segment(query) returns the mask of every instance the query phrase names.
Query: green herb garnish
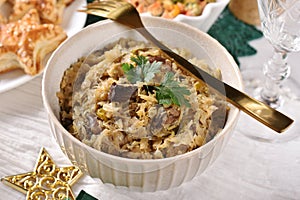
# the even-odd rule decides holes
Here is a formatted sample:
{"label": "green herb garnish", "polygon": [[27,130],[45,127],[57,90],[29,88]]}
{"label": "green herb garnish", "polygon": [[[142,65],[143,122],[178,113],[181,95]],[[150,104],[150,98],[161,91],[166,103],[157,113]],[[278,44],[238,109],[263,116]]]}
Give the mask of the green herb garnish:
{"label": "green herb garnish", "polygon": [[185,95],[189,95],[191,94],[189,90],[185,87],[181,87],[178,82],[173,79],[174,78],[174,74],[170,72],[168,72],[165,76],[161,84],[161,85],[156,87],[156,97],[159,103],[159,104],[163,104],[168,105],[174,104],[179,106],[182,105],[189,107],[191,106],[189,102],[184,96]]}
{"label": "green herb garnish", "polygon": [[[184,96],[185,95],[190,95],[190,91],[185,87],[180,86],[178,82],[174,80],[174,73],[168,72],[165,76],[162,82],[159,86],[155,86],[156,94],[156,98],[159,104],[170,105],[174,104],[179,106],[184,105],[188,107],[192,106]],[[125,63],[122,64],[122,68],[129,82],[133,83],[140,82],[144,82],[149,83],[154,77],[156,73],[160,71],[160,68],[163,62],[157,62],[155,61],[151,63],[149,61],[146,57],[142,56],[135,57],[131,57],[131,61],[133,61],[136,65]]]}
{"label": "green herb garnish", "polygon": [[123,63],[122,66],[123,71],[124,71],[127,78],[129,82],[133,83],[140,82],[149,82],[154,78],[155,74],[155,73],[159,72],[160,67],[162,63],[163,62],[159,62],[153,61],[155,62],[150,63],[146,57],[142,56],[139,56],[135,57],[131,57],[131,60],[136,63],[136,67],[135,67],[131,64],[127,63]]}

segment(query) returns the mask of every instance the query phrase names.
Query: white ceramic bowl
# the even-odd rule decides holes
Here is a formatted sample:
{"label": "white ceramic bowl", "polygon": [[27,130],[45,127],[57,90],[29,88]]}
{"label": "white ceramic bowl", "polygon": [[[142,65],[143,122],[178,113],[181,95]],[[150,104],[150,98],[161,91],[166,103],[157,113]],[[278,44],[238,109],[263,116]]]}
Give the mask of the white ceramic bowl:
{"label": "white ceramic bowl", "polygon": [[[205,32],[207,32],[209,29],[217,19],[221,13],[228,4],[230,0],[216,0],[216,2],[210,3],[205,6],[203,11],[201,15],[199,16],[189,16],[181,14],[180,14],[173,19],[175,21],[182,22],[188,24],[197,28]],[[149,16],[151,14],[146,13],[144,14],[141,15]]]}
{"label": "white ceramic bowl", "polygon": [[[48,114],[51,130],[53,135],[62,149],[73,163],[89,174],[90,176],[99,178],[106,183],[111,183],[117,186],[125,186],[131,189],[141,191],[148,191],[165,190],[169,188],[178,186],[184,182],[188,181],[205,170],[212,164],[222,151],[231,135],[238,118],[239,110],[231,106],[231,108],[225,128],[212,140],[203,146],[190,152],[177,156],[163,159],[149,160],[128,159],[107,154],[94,149],[82,143],[64,129],[59,120],[59,107],[56,95],[60,88],[60,82],[65,70],[80,57],[88,54],[92,51],[116,40],[121,37],[130,37],[136,39],[143,39],[140,35],[124,26],[118,24],[109,20],[105,20],[87,27],[65,41],[53,54],[48,62],[43,78],[43,87],[42,92],[44,105]],[[151,17],[143,17],[143,21],[148,28],[157,38],[174,47],[180,47],[190,49],[197,57],[205,59],[211,67],[219,67],[222,71],[224,81],[238,89],[242,89],[241,77],[238,68],[230,54],[215,40],[208,35],[186,24],[164,19]]]}

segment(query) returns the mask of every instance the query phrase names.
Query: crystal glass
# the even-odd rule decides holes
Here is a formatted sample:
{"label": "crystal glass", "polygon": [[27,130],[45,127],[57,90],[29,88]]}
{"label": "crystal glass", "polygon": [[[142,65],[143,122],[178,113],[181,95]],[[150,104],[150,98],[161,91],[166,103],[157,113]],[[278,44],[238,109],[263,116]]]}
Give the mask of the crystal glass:
{"label": "crystal glass", "polygon": [[[247,130],[240,130],[248,137],[257,141],[271,143],[289,142],[299,137],[300,133],[295,132],[294,126],[299,126],[299,116],[295,110],[296,107],[300,105],[299,97],[294,95],[300,92],[299,86],[298,86],[288,79],[291,73],[291,69],[287,62],[287,57],[290,52],[296,52],[300,50],[300,0],[257,0],[259,13],[261,21],[261,29],[265,37],[273,47],[274,51],[273,56],[264,63],[263,70],[248,69],[247,68],[243,74],[245,81],[246,91],[256,98],[288,115],[295,120],[294,124],[286,132],[279,134],[248,119],[242,116],[241,123],[242,127],[247,127]],[[262,74],[264,78],[261,77]]]}
{"label": "crystal glass", "polygon": [[284,98],[280,95],[280,91],[283,86],[282,84],[284,80],[288,78],[290,74],[290,67],[287,63],[287,56],[289,52],[295,52],[300,50],[300,0],[258,0],[258,5],[261,22],[261,27],[264,35],[274,48],[274,55],[265,63],[263,71],[265,76],[265,81],[263,87],[259,91],[260,99],[264,102],[275,108],[281,107]]}

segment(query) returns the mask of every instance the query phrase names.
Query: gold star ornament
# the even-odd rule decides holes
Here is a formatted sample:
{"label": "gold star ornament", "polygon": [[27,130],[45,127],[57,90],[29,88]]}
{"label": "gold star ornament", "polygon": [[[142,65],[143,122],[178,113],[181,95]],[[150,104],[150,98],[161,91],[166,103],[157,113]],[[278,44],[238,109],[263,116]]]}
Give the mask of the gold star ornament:
{"label": "gold star ornament", "polygon": [[70,186],[76,182],[82,175],[82,173],[78,167],[73,166],[58,168],[52,160],[50,156],[46,150],[42,148],[37,162],[33,172],[26,173],[12,176],[8,176],[1,179],[2,182],[23,193],[27,195],[25,200],[75,200],[75,197],[72,191]]}

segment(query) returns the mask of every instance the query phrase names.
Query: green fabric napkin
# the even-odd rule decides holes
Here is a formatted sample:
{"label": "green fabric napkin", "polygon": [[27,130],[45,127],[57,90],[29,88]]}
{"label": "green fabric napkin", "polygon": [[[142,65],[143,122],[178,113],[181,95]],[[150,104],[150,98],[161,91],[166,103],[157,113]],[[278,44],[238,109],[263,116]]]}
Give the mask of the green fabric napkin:
{"label": "green fabric napkin", "polygon": [[[87,26],[94,23],[104,19],[104,18],[93,15],[89,15],[88,13],[87,18],[85,25],[86,26]],[[93,0],[87,0],[87,3],[89,3],[93,2]]]}
{"label": "green fabric napkin", "polygon": [[83,190],[82,189],[76,199],[77,200],[99,200],[94,197],[90,195]]}
{"label": "green fabric napkin", "polygon": [[216,21],[209,30],[207,33],[219,41],[228,51],[239,65],[238,57],[253,55],[256,53],[256,50],[247,43],[252,40],[257,39],[263,36],[262,32],[256,29],[256,27],[251,25],[246,24],[235,17],[234,16],[227,7],[226,7]]}

